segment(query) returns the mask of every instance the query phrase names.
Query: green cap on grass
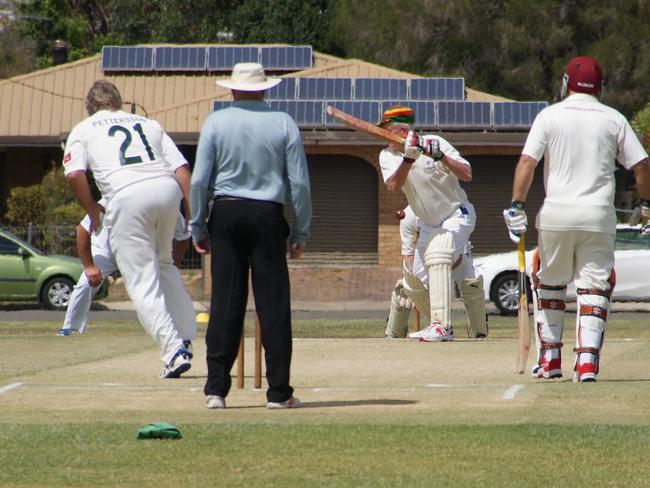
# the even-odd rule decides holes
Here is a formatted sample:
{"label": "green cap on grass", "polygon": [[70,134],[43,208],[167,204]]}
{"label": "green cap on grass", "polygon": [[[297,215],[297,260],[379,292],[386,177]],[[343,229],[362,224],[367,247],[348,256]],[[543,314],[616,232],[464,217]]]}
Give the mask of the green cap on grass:
{"label": "green cap on grass", "polygon": [[137,439],[181,439],[182,435],[178,428],[173,425],[166,422],[153,422],[142,427],[138,430]]}

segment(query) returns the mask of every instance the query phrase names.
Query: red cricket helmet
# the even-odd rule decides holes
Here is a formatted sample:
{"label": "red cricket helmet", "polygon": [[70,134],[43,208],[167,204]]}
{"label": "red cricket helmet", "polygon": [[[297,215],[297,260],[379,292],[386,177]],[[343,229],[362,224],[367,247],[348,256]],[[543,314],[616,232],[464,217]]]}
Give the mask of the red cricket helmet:
{"label": "red cricket helmet", "polygon": [[589,57],[575,57],[567,65],[563,79],[562,93],[563,97],[567,93],[567,89],[574,92],[585,93],[597,96],[601,93],[603,83],[602,68],[596,59]]}

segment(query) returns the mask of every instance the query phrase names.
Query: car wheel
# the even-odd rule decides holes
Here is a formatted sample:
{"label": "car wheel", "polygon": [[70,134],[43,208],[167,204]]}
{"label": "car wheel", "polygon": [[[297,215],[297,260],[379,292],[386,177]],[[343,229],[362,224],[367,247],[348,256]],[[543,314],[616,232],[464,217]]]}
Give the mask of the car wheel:
{"label": "car wheel", "polygon": [[518,273],[506,273],[496,278],[492,286],[491,293],[492,299],[498,309],[502,315],[515,315],[517,312],[519,299],[518,280]]}
{"label": "car wheel", "polygon": [[60,276],[49,279],[44,285],[41,291],[41,300],[44,305],[51,309],[58,310],[66,310],[74,285],[73,281],[65,277]]}

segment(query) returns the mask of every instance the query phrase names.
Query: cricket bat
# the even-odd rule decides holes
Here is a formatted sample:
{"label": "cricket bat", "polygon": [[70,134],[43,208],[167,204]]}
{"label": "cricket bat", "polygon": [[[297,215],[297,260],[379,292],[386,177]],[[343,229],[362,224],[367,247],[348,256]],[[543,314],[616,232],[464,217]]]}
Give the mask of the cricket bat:
{"label": "cricket bat", "polygon": [[518,288],[519,294],[518,317],[518,345],[517,372],[523,375],[525,368],[530,348],[531,334],[529,322],[527,289],[526,284],[525,242],[525,234],[521,234],[517,249],[518,265]]}
{"label": "cricket bat", "polygon": [[349,127],[355,130],[386,141],[404,145],[404,138],[394,133],[346,113],[330,105],[328,105],[326,109],[327,113],[334,118],[342,122]]}

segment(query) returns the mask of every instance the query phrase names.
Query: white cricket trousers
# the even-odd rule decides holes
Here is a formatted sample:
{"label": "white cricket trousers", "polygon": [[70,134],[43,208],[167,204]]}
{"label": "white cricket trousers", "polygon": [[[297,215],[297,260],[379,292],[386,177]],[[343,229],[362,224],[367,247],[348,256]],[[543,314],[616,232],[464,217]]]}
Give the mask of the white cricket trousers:
{"label": "white cricket trousers", "polygon": [[[424,285],[428,285],[429,278],[427,269],[424,263],[424,255],[436,231],[442,228],[452,234],[454,249],[453,262],[455,263],[464,251],[470,236],[476,225],[476,215],[473,205],[465,201],[459,208],[443,221],[440,226],[433,226],[420,222],[420,227],[413,264],[413,275],[419,279]],[[452,280],[457,283],[460,288],[463,279],[469,279],[475,276],[471,255],[468,253],[464,255],[460,265],[452,270]]]}
{"label": "white cricket trousers", "polygon": [[609,290],[611,286],[608,281],[614,266],[614,235],[604,233],[572,230],[568,231],[560,231],[538,230],[540,268],[537,276],[542,284],[552,286],[562,286],[574,281],[577,288],[605,290]]}
{"label": "white cricket trousers", "polygon": [[122,189],[109,201],[104,222],[108,226],[110,245],[123,278],[127,292],[133,303],[141,323],[147,332],[159,343],[162,363],[168,365],[176,353],[183,345],[182,339],[193,339],[196,335],[195,315],[191,299],[184,288],[179,270],[172,263],[172,243],[182,194],[176,180],[170,176],[161,176],[136,183]]}
{"label": "white cricket trousers", "polygon": [[[87,322],[92,300],[95,295],[101,286],[92,287],[88,281],[86,275],[83,271],[71,294],[62,329],[68,329],[75,330],[82,334],[84,333],[87,326]],[[114,258],[98,254],[93,256],[94,264],[99,268],[104,279],[117,270]]]}

